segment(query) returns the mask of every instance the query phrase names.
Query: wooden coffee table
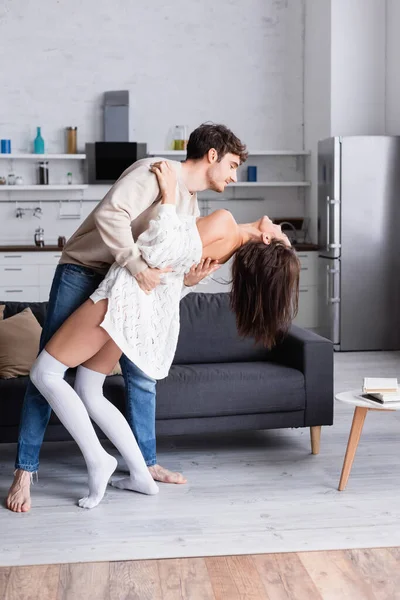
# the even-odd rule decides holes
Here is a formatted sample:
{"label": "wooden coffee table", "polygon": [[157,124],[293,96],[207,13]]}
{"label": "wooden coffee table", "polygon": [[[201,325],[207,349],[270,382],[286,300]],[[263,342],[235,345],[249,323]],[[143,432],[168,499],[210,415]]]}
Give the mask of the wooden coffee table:
{"label": "wooden coffee table", "polygon": [[363,399],[360,396],[362,392],[356,390],[352,390],[337,394],[334,399],[355,406],[352,424],[343,465],[338,490],[343,491],[347,484],[362,431],[366,415],[368,411],[383,411],[390,412],[400,410],[400,402],[394,402],[386,405],[382,405],[371,400]]}

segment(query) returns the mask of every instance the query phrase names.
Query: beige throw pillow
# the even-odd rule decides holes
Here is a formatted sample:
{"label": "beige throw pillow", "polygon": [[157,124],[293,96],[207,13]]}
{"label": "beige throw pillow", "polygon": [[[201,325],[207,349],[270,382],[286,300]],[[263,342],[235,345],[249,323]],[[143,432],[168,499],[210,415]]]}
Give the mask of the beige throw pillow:
{"label": "beige throw pillow", "polygon": [[29,375],[30,370],[39,350],[39,344],[42,328],[33,314],[30,308],[26,308],[21,312],[11,317],[0,321],[0,378],[6,379]]}

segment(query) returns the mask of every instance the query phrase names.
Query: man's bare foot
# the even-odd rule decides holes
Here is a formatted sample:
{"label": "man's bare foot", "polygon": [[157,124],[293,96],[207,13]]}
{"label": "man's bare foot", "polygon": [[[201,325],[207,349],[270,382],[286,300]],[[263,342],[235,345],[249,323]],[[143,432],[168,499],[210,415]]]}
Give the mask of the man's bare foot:
{"label": "man's bare foot", "polygon": [[157,464],[148,467],[150,473],[155,481],[166,483],[183,484],[187,482],[187,480],[181,473],[177,472],[173,472],[165,468],[164,468]]}
{"label": "man's bare foot", "polygon": [[13,482],[10,488],[6,501],[7,508],[14,512],[28,512],[31,507],[30,489],[32,473],[19,469],[15,473]]}

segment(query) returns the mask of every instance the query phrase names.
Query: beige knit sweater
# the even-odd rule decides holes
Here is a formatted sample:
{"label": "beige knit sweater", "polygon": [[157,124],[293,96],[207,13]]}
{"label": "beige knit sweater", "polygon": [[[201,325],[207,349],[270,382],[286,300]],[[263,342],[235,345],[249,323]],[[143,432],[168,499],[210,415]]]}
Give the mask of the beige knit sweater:
{"label": "beige knit sweater", "polygon": [[[105,274],[114,262],[127,268],[133,276],[146,269],[148,265],[142,258],[136,243],[138,236],[148,228],[150,220],[155,219],[158,213],[157,208],[161,199],[157,178],[149,169],[152,163],[165,159],[152,157],[138,161],[125,171],[101,201],[67,242],[60,258],[60,264],[71,263],[91,268],[96,271]],[[181,163],[174,161],[168,161],[176,170],[178,178],[176,197],[176,214],[199,216],[199,212],[196,194],[190,194],[181,177]]]}

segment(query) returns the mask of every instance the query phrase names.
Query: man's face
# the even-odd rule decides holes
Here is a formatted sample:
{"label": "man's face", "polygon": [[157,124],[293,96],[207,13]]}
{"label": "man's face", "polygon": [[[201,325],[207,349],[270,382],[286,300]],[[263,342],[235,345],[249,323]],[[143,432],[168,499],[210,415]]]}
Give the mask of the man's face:
{"label": "man's face", "polygon": [[211,163],[207,171],[208,189],[218,192],[223,192],[229,183],[237,181],[237,170],[240,164],[240,160],[239,156],[229,153],[227,153],[219,163],[217,159],[218,157],[215,150],[210,150],[208,156]]}

